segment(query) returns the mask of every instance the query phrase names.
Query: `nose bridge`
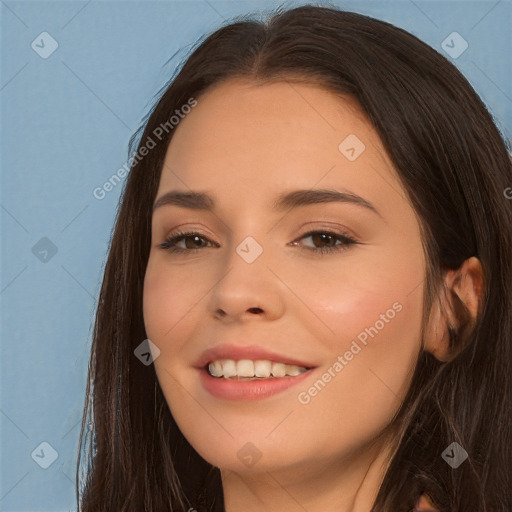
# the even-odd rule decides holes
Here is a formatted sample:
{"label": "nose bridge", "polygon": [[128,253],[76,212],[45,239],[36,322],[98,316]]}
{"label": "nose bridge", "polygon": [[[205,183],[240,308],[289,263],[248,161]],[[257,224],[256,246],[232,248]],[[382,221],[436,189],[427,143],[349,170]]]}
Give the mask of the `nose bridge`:
{"label": "nose bridge", "polygon": [[[223,281],[230,280],[234,281],[238,286],[243,286],[246,281],[253,291],[257,291],[257,284],[263,282],[268,271],[265,264],[264,249],[263,244],[257,241],[254,236],[248,235],[238,242],[235,237],[229,245],[229,249],[225,257],[224,265],[227,272],[228,272]],[[259,236],[260,240],[263,237]]]}
{"label": "nose bridge", "polygon": [[227,246],[229,251],[226,263],[229,268],[234,265],[243,269],[245,265],[249,269],[254,266],[260,267],[262,260],[266,259],[264,256],[265,250],[264,245],[268,246],[268,237],[265,229],[264,222],[261,217],[261,213],[251,209],[251,206],[240,204],[238,208],[238,213],[232,222]]}
{"label": "nose bridge", "polygon": [[[238,244],[236,245],[235,250],[236,255],[244,261],[248,266],[251,265],[261,257],[264,251],[262,243],[258,242],[254,236],[248,235]],[[261,241],[262,236],[259,236]]]}
{"label": "nose bridge", "polygon": [[223,270],[222,276],[218,282],[214,285],[210,305],[214,313],[232,316],[238,316],[247,312],[252,313],[264,313],[272,316],[279,315],[281,298],[271,283],[273,276],[266,266],[266,252],[263,244],[257,240],[256,236],[261,239],[261,235],[248,235],[240,239],[233,231],[233,237],[222,266]]}

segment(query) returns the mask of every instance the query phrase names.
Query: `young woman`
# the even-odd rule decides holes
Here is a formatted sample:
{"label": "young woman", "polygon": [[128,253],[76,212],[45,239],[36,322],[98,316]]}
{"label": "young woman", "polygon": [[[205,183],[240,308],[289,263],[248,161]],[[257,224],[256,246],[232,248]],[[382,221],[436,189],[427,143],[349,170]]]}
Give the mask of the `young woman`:
{"label": "young woman", "polygon": [[79,505],[81,511],[273,511],[407,512],[421,510],[460,512],[505,512],[511,510],[512,205],[507,192],[512,185],[510,151],[481,100],[458,70],[441,55],[404,30],[366,16],[324,7],[305,6],[274,14],[267,22],[239,21],[217,30],[197,47],[165,89],[139,135],[113,233],[96,317],[81,443],[89,424],[85,476],[79,475]]}

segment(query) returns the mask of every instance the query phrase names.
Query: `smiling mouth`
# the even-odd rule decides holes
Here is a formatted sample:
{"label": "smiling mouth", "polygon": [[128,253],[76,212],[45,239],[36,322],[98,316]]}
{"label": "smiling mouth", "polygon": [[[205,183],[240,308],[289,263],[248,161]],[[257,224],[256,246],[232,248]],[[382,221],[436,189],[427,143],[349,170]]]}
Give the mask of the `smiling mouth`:
{"label": "smiling mouth", "polygon": [[268,360],[260,359],[255,360],[245,359],[240,360],[226,359],[218,359],[205,365],[205,369],[210,376],[220,379],[226,379],[244,381],[270,379],[277,379],[285,377],[294,377],[306,372],[313,368],[309,367],[305,367]]}

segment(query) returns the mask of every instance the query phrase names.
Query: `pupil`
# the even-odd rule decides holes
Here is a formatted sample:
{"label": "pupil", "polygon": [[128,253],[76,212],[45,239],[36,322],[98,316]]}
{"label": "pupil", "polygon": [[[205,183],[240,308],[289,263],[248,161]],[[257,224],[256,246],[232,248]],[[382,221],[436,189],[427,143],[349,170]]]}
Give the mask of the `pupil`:
{"label": "pupil", "polygon": [[333,239],[332,236],[327,234],[319,234],[315,235],[312,235],[317,238],[317,242],[319,238],[321,242],[327,242],[331,241],[332,243]]}
{"label": "pupil", "polygon": [[[201,244],[201,241],[198,236],[191,236],[187,238],[186,241],[191,239],[192,237],[193,241],[192,244],[196,244],[195,247],[193,247],[191,248],[195,248]],[[195,243],[198,242],[197,244]]]}

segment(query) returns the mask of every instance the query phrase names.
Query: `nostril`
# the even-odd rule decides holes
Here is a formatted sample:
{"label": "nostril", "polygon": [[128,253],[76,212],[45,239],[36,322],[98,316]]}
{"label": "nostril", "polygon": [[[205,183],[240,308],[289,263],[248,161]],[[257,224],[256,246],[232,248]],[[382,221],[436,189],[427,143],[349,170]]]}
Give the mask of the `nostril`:
{"label": "nostril", "polygon": [[261,308],[257,307],[256,307],[249,308],[248,312],[259,314],[263,312],[263,310]]}

